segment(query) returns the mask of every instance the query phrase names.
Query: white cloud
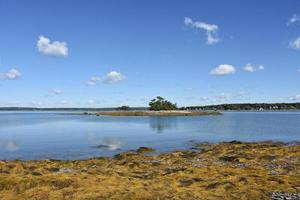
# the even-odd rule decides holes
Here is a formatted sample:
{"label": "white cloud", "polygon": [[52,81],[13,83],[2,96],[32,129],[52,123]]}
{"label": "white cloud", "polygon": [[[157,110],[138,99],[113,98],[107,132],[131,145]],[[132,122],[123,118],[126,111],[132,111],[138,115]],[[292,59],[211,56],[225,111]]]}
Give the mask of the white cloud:
{"label": "white cloud", "polygon": [[62,94],[63,91],[59,89],[52,89],[52,93],[56,95],[58,95]]}
{"label": "white cloud", "polygon": [[101,77],[91,77],[90,80],[87,81],[87,84],[90,85],[94,85],[99,81],[101,80]]}
{"label": "white cloud", "polygon": [[256,71],[255,66],[254,68],[251,64],[247,64],[243,69],[245,70],[243,71],[250,72],[255,72]]}
{"label": "white cloud", "polygon": [[40,36],[37,42],[37,47],[38,51],[42,53],[42,54],[56,56],[67,56],[68,54],[68,49],[67,44],[66,42],[62,42],[56,41],[51,42],[49,38],[42,36]]}
{"label": "white cloud", "polygon": [[295,96],[290,97],[290,100],[295,101],[300,101],[300,94]]}
{"label": "white cloud", "polygon": [[111,71],[113,72],[109,72],[103,79],[103,82],[107,84],[113,84],[124,80],[125,78],[125,76],[118,72],[114,71]]}
{"label": "white cloud", "polygon": [[300,15],[294,14],[293,15],[288,21],[288,25],[295,23],[300,21]]}
{"label": "white cloud", "polygon": [[265,69],[263,65],[259,65],[258,68],[260,70],[264,70]]}
{"label": "white cloud", "polygon": [[262,65],[258,65],[260,66],[256,67],[250,64],[249,64],[245,65],[245,67],[243,69],[244,71],[249,72],[251,73],[256,71],[259,70],[264,70],[264,66]]}
{"label": "white cloud", "polygon": [[210,74],[213,75],[223,76],[226,75],[234,74],[236,70],[234,66],[232,65],[226,64],[222,64],[220,65],[214,69],[210,71]]}
{"label": "white cloud", "polygon": [[110,72],[103,77],[97,77],[95,76],[93,77],[89,80],[87,82],[88,85],[96,85],[98,81],[101,81],[106,84],[112,84],[117,83],[121,81],[125,80],[126,77],[119,72],[115,71],[112,71]]}
{"label": "white cloud", "polygon": [[297,38],[289,43],[289,47],[297,50],[300,50],[300,37],[297,37]]}
{"label": "white cloud", "polygon": [[0,73],[0,80],[15,80],[20,78],[21,77],[21,73],[17,70],[16,69],[13,69],[9,70],[10,71],[4,73]]}
{"label": "white cloud", "polygon": [[218,29],[219,29],[217,25],[213,24],[209,24],[204,22],[194,21],[191,18],[185,17],[184,21],[185,25],[189,26],[193,28],[205,30],[207,35],[207,44],[211,45],[214,44],[218,43],[220,40],[217,33]]}

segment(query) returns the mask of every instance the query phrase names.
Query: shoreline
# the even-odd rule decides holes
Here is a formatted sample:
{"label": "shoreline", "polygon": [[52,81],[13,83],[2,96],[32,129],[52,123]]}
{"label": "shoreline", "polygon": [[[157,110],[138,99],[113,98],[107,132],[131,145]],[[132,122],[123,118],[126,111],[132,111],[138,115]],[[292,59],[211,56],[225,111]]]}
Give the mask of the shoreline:
{"label": "shoreline", "polygon": [[199,111],[187,111],[173,110],[171,111],[104,111],[92,113],[85,112],[84,115],[88,115],[105,116],[197,116],[216,115],[222,115],[222,113],[221,112],[217,112]]}
{"label": "shoreline", "polygon": [[0,198],[7,199],[159,199],[263,199],[271,199],[272,195],[287,194],[300,193],[300,144],[296,142],[292,144],[268,141],[264,142],[246,142],[233,141],[213,144],[205,143],[195,144],[192,150],[185,150],[162,153],[158,155],[149,155],[154,149],[142,147],[135,151],[124,152],[113,157],[101,157],[85,160],[75,160],[71,161],[59,160],[16,161],[0,161]]}

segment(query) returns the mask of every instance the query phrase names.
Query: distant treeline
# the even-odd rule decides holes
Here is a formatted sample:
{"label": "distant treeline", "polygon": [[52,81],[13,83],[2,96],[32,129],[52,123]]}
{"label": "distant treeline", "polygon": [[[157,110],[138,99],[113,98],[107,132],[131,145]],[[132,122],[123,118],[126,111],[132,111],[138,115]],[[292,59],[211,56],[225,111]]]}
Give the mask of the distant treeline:
{"label": "distant treeline", "polygon": [[[179,110],[300,110],[300,103],[241,103],[239,104],[224,104],[216,105],[198,106],[194,106],[180,107]],[[0,111],[88,111],[92,112],[103,111],[124,110],[128,111],[129,110],[142,111],[149,110],[149,107],[138,107],[120,106],[122,107],[102,108],[46,108],[24,107],[0,107]]]}
{"label": "distant treeline", "polygon": [[[118,110],[118,108],[45,108],[27,107],[0,107],[0,111],[89,111],[93,112],[102,111],[107,111]],[[149,108],[143,107],[131,107],[128,109],[133,110],[146,110]]]}
{"label": "distant treeline", "polygon": [[198,106],[190,106],[181,108],[181,109],[196,110],[300,110],[300,103],[243,103],[239,104],[222,104],[218,105]]}

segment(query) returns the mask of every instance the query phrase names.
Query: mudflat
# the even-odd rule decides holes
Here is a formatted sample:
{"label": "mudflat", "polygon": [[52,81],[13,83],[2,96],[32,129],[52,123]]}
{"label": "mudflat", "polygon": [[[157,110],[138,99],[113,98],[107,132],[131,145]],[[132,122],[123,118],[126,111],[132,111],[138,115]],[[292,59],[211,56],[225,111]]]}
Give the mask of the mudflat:
{"label": "mudflat", "polygon": [[65,161],[55,160],[29,161],[0,161],[0,199],[12,200],[29,199],[57,199],[77,200],[88,199],[171,199],[201,199],[205,200],[222,199],[228,200],[237,199],[273,199],[277,195],[286,195],[297,196],[300,191],[300,144],[288,144],[272,142],[247,143],[233,141],[224,143],[212,144],[205,143],[197,144],[190,150],[172,152],[155,155],[151,153],[154,149],[142,147],[135,151],[131,151],[119,154],[111,158],[97,158],[86,160]]}

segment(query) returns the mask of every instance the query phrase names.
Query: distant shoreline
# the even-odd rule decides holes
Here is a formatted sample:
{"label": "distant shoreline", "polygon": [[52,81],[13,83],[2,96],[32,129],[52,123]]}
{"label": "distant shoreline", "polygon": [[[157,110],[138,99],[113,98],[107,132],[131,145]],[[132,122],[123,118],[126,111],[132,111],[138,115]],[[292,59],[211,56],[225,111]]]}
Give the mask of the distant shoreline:
{"label": "distant shoreline", "polygon": [[93,113],[84,112],[85,115],[107,116],[193,116],[212,115],[222,115],[222,113],[221,112],[217,112],[197,111],[179,111],[176,110],[172,111],[105,111]]}
{"label": "distant shoreline", "polygon": [[[216,111],[269,111],[300,111],[300,102],[296,102],[294,103],[235,103],[221,104],[213,105],[195,106],[197,105],[191,106],[184,106],[179,108],[180,111],[201,111],[205,112]],[[118,111],[118,107],[97,107],[99,108],[93,107],[37,107],[21,107],[15,106],[13,107],[0,107],[0,111],[81,111],[91,112],[114,111]],[[148,111],[150,107],[129,107],[129,111]]]}

